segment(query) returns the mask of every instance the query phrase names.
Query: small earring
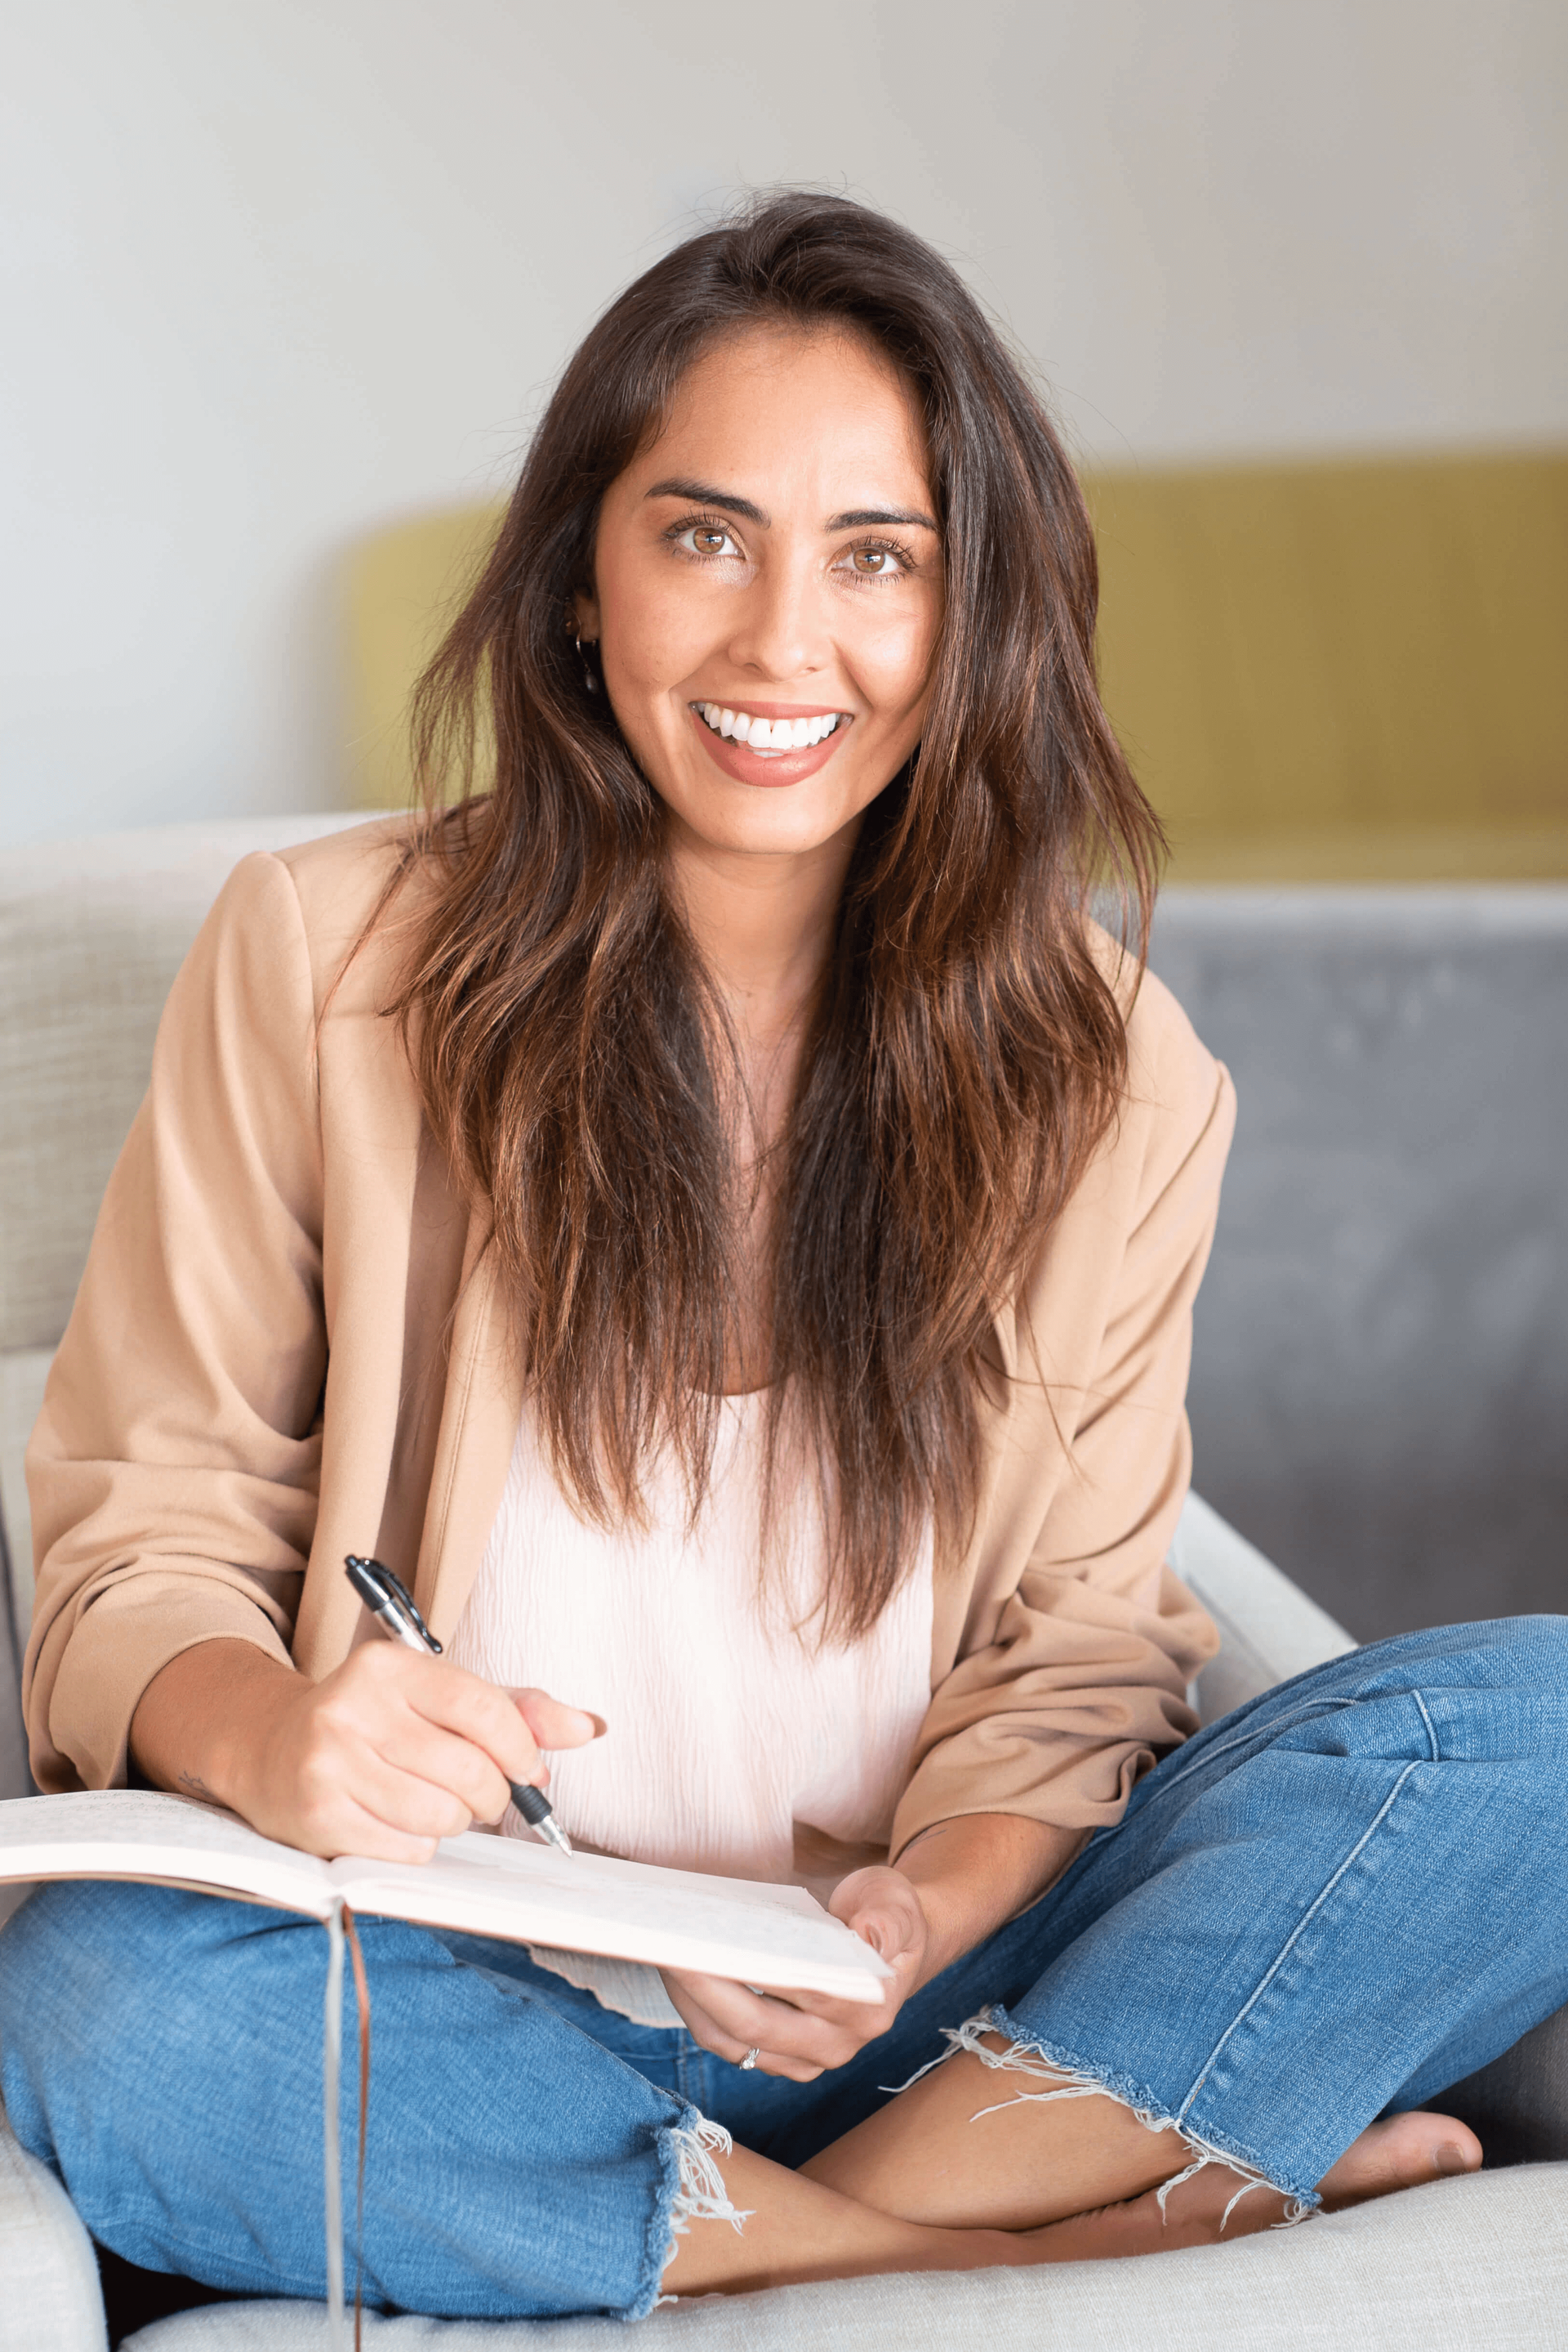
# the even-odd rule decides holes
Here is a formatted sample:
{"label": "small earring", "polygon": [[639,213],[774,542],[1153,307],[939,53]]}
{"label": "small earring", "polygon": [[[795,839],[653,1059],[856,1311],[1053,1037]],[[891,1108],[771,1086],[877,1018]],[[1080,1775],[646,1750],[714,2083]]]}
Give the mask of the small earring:
{"label": "small earring", "polygon": [[600,689],[600,682],[595,672],[590,655],[597,641],[591,640],[585,645],[580,636],[574,635],[574,646],[582,668],[585,688],[590,694],[597,694]]}

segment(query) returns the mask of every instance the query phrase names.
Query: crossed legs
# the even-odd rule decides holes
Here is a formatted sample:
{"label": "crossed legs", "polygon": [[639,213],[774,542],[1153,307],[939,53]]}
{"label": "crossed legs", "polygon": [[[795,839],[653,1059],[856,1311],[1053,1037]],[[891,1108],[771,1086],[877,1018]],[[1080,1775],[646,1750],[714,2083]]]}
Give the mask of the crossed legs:
{"label": "crossed legs", "polygon": [[[1192,2151],[1173,2132],[1152,2130],[1116,2100],[1098,2095],[1047,2104],[1020,2099],[997,2105],[999,2077],[971,2053],[962,2052],[794,2173],[741,2148],[718,2161],[731,2201],[749,2215],[741,2233],[725,2222],[693,2221],[665,2272],[665,2291],[685,2295],[897,2270],[972,2268],[1120,2257],[1215,2242],[1282,2221],[1288,2200],[1226,2166],[1210,2162],[1180,2183],[1162,2208],[1159,2189],[1192,2165]],[[1330,2210],[1480,2166],[1482,2150],[1474,2135],[1454,2118],[1416,2111],[1373,2124],[1320,2182],[1323,2205]]]}
{"label": "crossed legs", "polygon": [[[973,2019],[947,2059],[789,2175],[742,2149],[721,2166],[735,2205],[753,2209],[743,2232],[695,2224],[666,2272],[674,2292],[907,2267],[971,2267],[1142,2253],[1251,2232],[1319,2204],[1333,2209],[1479,2165],[1480,2145],[1463,2124],[1426,2105],[1568,1999],[1568,1820],[1541,1799],[1568,1766],[1568,1619],[1535,1617],[1400,1636],[1311,1671],[1205,1729],[1140,1785],[1121,1828],[1089,1848],[1030,1921],[1038,1977],[986,2034]],[[1226,2163],[1226,2150],[1256,2151],[1252,2163]]]}

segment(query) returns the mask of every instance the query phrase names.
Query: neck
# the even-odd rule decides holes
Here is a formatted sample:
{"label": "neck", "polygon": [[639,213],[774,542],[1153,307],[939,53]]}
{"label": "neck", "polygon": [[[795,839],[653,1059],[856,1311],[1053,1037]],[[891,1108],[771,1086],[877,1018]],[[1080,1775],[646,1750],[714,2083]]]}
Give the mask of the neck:
{"label": "neck", "polygon": [[841,835],[808,852],[754,855],[713,846],[683,831],[673,832],[667,849],[668,869],[677,901],[743,1044],[763,1051],[778,1044],[799,1020],[826,967],[842,891],[858,827],[847,827]]}

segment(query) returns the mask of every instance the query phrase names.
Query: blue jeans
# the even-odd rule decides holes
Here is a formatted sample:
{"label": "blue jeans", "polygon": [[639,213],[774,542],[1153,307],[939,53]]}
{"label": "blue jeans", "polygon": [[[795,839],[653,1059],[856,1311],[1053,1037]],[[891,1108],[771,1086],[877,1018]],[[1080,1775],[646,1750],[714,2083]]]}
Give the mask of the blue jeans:
{"label": "blue jeans", "polygon": [[[361,1923],[374,2021],[363,2252],[367,2298],[380,2306],[452,2315],[641,2315],[652,2305],[707,2117],[757,2151],[794,2166],[849,2128],[987,2010],[1026,2067],[1038,2055],[1310,2205],[1321,2176],[1380,2111],[1419,2105],[1484,2063],[1568,2000],[1568,1619],[1538,1617],[1400,1636],[1308,1672],[1202,1731],[1141,1781],[1119,1826],[1098,1833],[1050,1895],[929,1983],[850,2064],[805,2085],[736,2070],[676,2032],[633,2026],[505,1945],[436,1936],[392,1920]],[[42,1888],[0,1935],[0,2083],[18,2138],[59,2173],[95,2238],[132,2262],[255,2294],[323,2295],[321,2014],[327,1937],[300,1917],[165,1888],[62,1883]],[[352,2214],[356,2088],[344,2066],[345,2210]]]}

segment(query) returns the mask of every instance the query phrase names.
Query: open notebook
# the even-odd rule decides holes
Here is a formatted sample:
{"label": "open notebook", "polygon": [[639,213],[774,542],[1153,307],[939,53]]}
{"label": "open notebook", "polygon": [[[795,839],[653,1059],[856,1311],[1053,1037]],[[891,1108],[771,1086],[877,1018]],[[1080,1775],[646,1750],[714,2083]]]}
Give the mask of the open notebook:
{"label": "open notebook", "polygon": [[851,2001],[877,2002],[890,1970],[876,1953],[800,1888],[709,1876],[583,1853],[569,1859],[529,1840],[470,1832],[443,1841],[430,1863],[412,1866],[347,1857],[328,1863],[265,1838],[221,1810],[170,1794],[113,1790],[0,1801],[0,1881],[120,1878],[174,1884],[246,1898],[328,1920],[340,1900],[355,1911],[480,1935],[718,1975],[781,1990],[809,1990]]}

